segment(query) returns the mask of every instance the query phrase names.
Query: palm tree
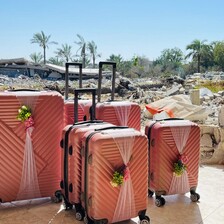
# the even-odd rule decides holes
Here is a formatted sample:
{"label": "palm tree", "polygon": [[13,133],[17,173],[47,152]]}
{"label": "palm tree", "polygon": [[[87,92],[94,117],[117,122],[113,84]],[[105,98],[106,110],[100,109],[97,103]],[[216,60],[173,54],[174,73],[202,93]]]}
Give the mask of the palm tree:
{"label": "palm tree", "polygon": [[186,56],[185,58],[189,58],[191,57],[196,60],[197,60],[197,72],[200,73],[201,57],[202,59],[203,55],[205,55],[209,47],[209,45],[205,44],[206,40],[201,41],[197,39],[195,40],[191,43],[192,44],[187,45],[186,50],[190,50],[190,51]]}
{"label": "palm tree", "polygon": [[61,59],[60,61],[58,57],[52,57],[47,61],[50,63],[56,65],[63,66],[64,63]]}
{"label": "palm tree", "polygon": [[97,54],[97,46],[94,41],[92,41],[88,43],[88,49],[90,52],[93,62],[93,68],[95,68],[95,61],[96,57],[101,57],[101,54]]}
{"label": "palm tree", "polygon": [[79,45],[79,50],[78,48],[77,53],[78,51],[82,52],[79,54],[81,55],[83,68],[85,68],[86,62],[86,43],[84,39],[81,35],[77,34],[77,36],[79,39],[79,41],[78,42],[74,42],[78,45]]}
{"label": "palm tree", "polygon": [[46,48],[48,48],[48,45],[51,44],[57,44],[57,42],[53,41],[50,42],[49,40],[50,40],[51,35],[47,36],[47,34],[46,36],[42,30],[40,33],[36,33],[34,34],[32,40],[31,38],[31,43],[35,43],[39,44],[39,46],[43,48],[44,64],[46,64]]}
{"label": "palm tree", "polygon": [[72,54],[71,52],[72,46],[71,46],[67,44],[62,44],[62,47],[57,49],[57,51],[55,52],[58,57],[61,58],[63,59],[61,60],[65,59],[65,62],[68,62],[70,59],[72,62]]}
{"label": "palm tree", "polygon": [[36,63],[40,64],[43,58],[43,56],[40,52],[38,53],[34,53],[30,54],[30,57],[33,62]]}

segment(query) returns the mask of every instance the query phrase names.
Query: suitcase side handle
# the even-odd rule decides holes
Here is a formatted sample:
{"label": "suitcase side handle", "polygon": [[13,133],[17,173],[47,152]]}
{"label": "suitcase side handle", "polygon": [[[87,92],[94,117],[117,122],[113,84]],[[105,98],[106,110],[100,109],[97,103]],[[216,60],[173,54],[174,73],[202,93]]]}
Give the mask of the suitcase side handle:
{"label": "suitcase side handle", "polygon": [[95,121],[95,112],[96,104],[95,100],[96,96],[96,89],[92,88],[83,88],[85,89],[78,88],[80,89],[75,89],[74,92],[74,115],[75,113],[74,119],[74,123],[77,123],[78,121],[78,97],[79,93],[91,93],[92,95],[92,104],[91,108],[90,119],[91,121]]}
{"label": "suitcase side handle", "polygon": [[78,66],[79,68],[79,88],[82,88],[82,63],[70,62],[69,62],[65,63],[66,70],[65,73],[65,100],[69,99],[68,98],[68,83],[69,77],[68,79],[69,75],[69,66]]}
{"label": "suitcase side handle", "polygon": [[126,129],[130,127],[127,126],[110,126],[112,127],[107,127],[99,129],[95,129],[95,131],[101,131],[115,129]]}
{"label": "suitcase side handle", "polygon": [[115,90],[115,86],[116,70],[116,63],[114,62],[106,61],[102,61],[100,62],[99,63],[99,70],[98,85],[98,102],[100,102],[101,98],[101,92],[102,76],[102,69],[103,65],[112,65],[113,70],[112,73],[112,86],[111,97],[111,101],[115,100],[114,99]]}

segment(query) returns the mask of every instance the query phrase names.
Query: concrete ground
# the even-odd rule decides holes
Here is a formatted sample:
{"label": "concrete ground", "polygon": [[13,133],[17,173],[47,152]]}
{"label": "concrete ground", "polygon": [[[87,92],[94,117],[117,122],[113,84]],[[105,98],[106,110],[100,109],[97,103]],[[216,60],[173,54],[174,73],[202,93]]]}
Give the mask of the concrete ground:
{"label": "concrete ground", "polygon": [[[148,199],[148,206],[147,213],[151,220],[151,224],[224,224],[224,166],[206,166],[208,165],[199,167],[199,179],[197,191],[200,195],[200,201],[196,203],[191,202],[189,193],[185,195],[181,195],[165,196],[166,204],[162,207],[156,207],[154,197]],[[43,199],[6,203],[0,204],[0,224],[73,224],[84,223],[75,220],[75,214],[74,210],[65,210],[62,203],[55,203],[51,202],[50,198],[43,198]],[[138,223],[138,218],[136,218],[131,220],[122,222],[120,223],[133,224]]]}

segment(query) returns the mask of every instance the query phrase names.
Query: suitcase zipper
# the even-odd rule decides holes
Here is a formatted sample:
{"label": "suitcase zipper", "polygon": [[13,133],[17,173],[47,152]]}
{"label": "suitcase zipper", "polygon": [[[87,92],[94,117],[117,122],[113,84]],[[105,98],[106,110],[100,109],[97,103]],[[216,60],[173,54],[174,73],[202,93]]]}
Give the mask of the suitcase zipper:
{"label": "suitcase zipper", "polygon": [[87,180],[88,176],[87,178],[88,172],[88,162],[89,146],[89,142],[90,140],[95,134],[100,132],[101,131],[96,131],[91,133],[87,136],[84,148],[84,157],[85,161],[84,170],[84,203],[86,214],[88,214],[88,201],[87,186],[88,188]]}

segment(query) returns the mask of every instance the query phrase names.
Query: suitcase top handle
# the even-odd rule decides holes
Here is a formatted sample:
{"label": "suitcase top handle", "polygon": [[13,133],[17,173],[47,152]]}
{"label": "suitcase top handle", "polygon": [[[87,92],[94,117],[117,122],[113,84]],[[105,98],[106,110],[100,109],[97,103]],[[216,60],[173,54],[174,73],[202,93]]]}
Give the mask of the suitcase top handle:
{"label": "suitcase top handle", "polygon": [[69,76],[68,78],[69,74],[69,66],[78,66],[79,68],[79,88],[82,88],[82,63],[70,62],[69,62],[65,63],[66,70],[65,73],[65,98],[67,101],[68,97],[68,84]]}
{"label": "suitcase top handle", "polygon": [[92,104],[91,108],[90,119],[91,121],[95,120],[95,110],[96,104],[95,100],[96,96],[96,89],[92,88],[82,88],[84,89],[78,88],[80,89],[75,89],[74,92],[74,115],[75,113],[74,119],[74,123],[77,123],[78,121],[78,97],[79,93],[91,93],[92,95]]}
{"label": "suitcase top handle", "polygon": [[97,129],[94,130],[96,131],[102,131],[107,130],[120,129],[131,129],[127,126],[110,126],[112,127],[108,127]]}
{"label": "suitcase top handle", "polygon": [[15,89],[11,90],[11,89],[6,91],[11,92],[19,92],[23,91],[34,92],[40,92],[40,90],[28,89]]}
{"label": "suitcase top handle", "polygon": [[103,65],[112,65],[113,69],[112,76],[112,86],[111,97],[111,101],[115,100],[114,99],[115,90],[115,86],[116,70],[116,63],[114,62],[106,61],[102,61],[100,62],[99,63],[99,70],[98,85],[98,102],[100,102],[101,98],[101,92],[102,76],[102,69]]}

